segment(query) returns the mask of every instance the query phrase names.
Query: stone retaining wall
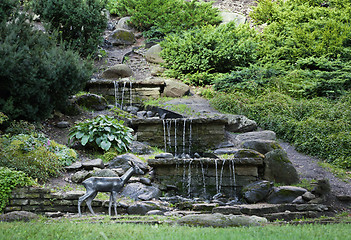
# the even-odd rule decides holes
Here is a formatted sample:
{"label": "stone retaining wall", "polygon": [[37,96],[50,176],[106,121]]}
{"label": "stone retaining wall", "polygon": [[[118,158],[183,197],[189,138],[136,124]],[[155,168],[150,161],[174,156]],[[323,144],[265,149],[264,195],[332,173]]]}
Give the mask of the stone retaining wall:
{"label": "stone retaining wall", "polygon": [[[189,197],[200,197],[209,198],[213,196],[219,191],[227,197],[236,197],[240,194],[242,187],[256,181],[262,177],[263,173],[263,158],[256,157],[258,158],[245,158],[221,159],[200,158],[196,159],[181,159],[177,158],[173,159],[149,159],[148,164],[154,169],[156,181],[169,188],[173,186],[177,189],[177,194]],[[233,170],[235,173],[235,179],[233,176]]]}
{"label": "stone retaining wall", "polygon": [[[64,193],[60,193],[54,192],[47,188],[31,187],[25,187],[23,188],[18,188],[13,191],[8,205],[4,210],[5,213],[15,211],[28,211],[36,213],[55,212],[59,211],[64,213],[68,212],[73,213],[78,213],[78,198],[86,192],[80,191],[72,191]],[[94,209],[98,214],[102,212],[107,213],[108,211],[108,201],[98,200],[94,199],[92,205]],[[82,212],[86,212],[87,210],[84,202],[82,205]],[[120,212],[125,214],[126,210],[122,208],[118,208],[119,213]]]}
{"label": "stone retaining wall", "polygon": [[191,119],[143,119],[133,120],[131,124],[136,132],[137,141],[142,142],[146,142],[153,146],[154,146],[172,153],[176,155],[180,155],[183,153],[191,154],[197,152],[205,152],[216,147],[219,144],[225,141],[225,126],[227,122],[227,119],[217,118],[195,118]]}

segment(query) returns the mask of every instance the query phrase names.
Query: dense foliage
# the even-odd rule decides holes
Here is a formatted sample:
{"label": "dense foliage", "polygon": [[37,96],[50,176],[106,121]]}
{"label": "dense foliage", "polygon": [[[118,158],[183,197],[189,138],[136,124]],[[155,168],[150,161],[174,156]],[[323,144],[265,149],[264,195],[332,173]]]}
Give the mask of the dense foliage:
{"label": "dense foliage", "polygon": [[202,26],[209,24],[218,24],[220,21],[219,12],[217,8],[212,8],[212,3],[201,2],[195,1],[175,0],[117,0],[116,3],[110,3],[109,5],[111,13],[115,13],[121,16],[131,16],[131,24],[140,31],[147,31],[146,36],[150,38],[156,37],[161,38],[169,33],[176,32]]}
{"label": "dense foliage", "polygon": [[[161,44],[163,48],[161,55],[166,61],[165,66],[179,74],[211,73],[215,72],[223,73],[250,65],[250,63],[254,63],[256,58],[256,49],[257,45],[254,40],[255,35],[255,31],[249,28],[247,25],[236,27],[235,23],[232,22],[227,24],[216,27],[210,25],[197,29],[190,30],[175,34],[168,35]],[[205,85],[211,82],[204,82]],[[194,82],[194,84],[199,84],[199,82]]]}
{"label": "dense foliage", "polygon": [[0,167],[0,212],[4,209],[8,202],[11,193],[14,188],[17,187],[30,185],[34,185],[35,183],[31,178],[27,177],[25,173],[21,171],[18,171],[14,170],[4,167]]}
{"label": "dense foliage", "polygon": [[17,14],[5,20],[0,25],[0,96],[0,111],[4,113],[12,119],[40,120],[49,116],[55,107],[59,107],[65,104],[69,96],[79,91],[90,78],[92,68],[91,65],[84,61],[73,51],[67,50],[62,46],[57,46],[57,42],[48,34],[34,29],[32,22],[23,14]]}
{"label": "dense foliage", "polygon": [[47,28],[49,32],[57,31],[58,42],[63,41],[68,43],[71,47],[73,49],[77,51],[83,56],[88,56],[96,52],[99,44],[103,42],[102,34],[106,27],[107,23],[107,18],[103,11],[103,10],[106,5],[106,0],[34,0],[32,5],[34,12],[40,15],[41,19],[48,23]]}
{"label": "dense foliage", "polygon": [[18,1],[16,0],[2,0],[0,3],[0,21],[4,19],[7,19],[11,13],[15,10],[18,5]]}
{"label": "dense foliage", "polygon": [[106,151],[108,151],[111,147],[120,153],[128,150],[129,144],[133,141],[132,133],[132,129],[123,125],[124,121],[118,121],[118,120],[106,115],[101,115],[93,119],[88,119],[83,122],[77,123],[70,131],[70,141],[79,141],[83,146],[87,145],[100,148]]}
{"label": "dense foliage", "polygon": [[40,181],[44,181],[52,176],[56,176],[61,171],[63,166],[69,165],[76,160],[77,156],[75,151],[53,141],[40,134],[20,134],[12,136],[6,135],[1,136],[0,141],[0,166],[12,168],[25,172],[29,176]]}

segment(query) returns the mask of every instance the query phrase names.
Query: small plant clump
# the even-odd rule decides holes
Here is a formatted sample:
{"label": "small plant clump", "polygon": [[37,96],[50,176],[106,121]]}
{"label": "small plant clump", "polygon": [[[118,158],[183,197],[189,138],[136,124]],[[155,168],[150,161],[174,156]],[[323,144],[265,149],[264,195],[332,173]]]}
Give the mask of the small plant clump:
{"label": "small plant clump", "polygon": [[132,142],[133,138],[132,133],[133,129],[130,128],[123,125],[124,121],[119,121],[109,116],[105,115],[101,115],[93,119],[89,119],[82,122],[76,124],[70,131],[69,136],[70,143],[75,141],[79,141],[83,146],[88,145],[100,148],[105,151],[108,151],[111,147],[120,153],[128,150],[128,145]]}
{"label": "small plant clump", "polygon": [[11,194],[12,190],[16,187],[35,185],[36,183],[34,180],[29,177],[23,172],[4,167],[0,167],[0,212],[5,208],[7,204]]}
{"label": "small plant clump", "polygon": [[62,169],[63,166],[67,166],[73,163],[77,159],[77,155],[75,151],[55,142],[50,140],[41,134],[19,134],[14,136],[4,135],[0,137],[0,166],[12,168],[23,171],[29,176],[40,181],[46,181],[49,177],[58,175]]}

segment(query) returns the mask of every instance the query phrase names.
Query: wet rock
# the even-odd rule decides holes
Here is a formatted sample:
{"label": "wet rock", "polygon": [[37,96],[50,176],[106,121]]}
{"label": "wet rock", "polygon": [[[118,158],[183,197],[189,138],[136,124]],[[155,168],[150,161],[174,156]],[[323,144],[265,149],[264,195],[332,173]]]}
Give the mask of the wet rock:
{"label": "wet rock", "polygon": [[123,45],[132,45],[135,41],[135,36],[131,31],[123,29],[116,29],[115,31],[110,34],[107,38],[107,42],[108,40],[112,45],[116,46]]}
{"label": "wet rock", "polygon": [[166,87],[165,85],[164,91],[162,95],[164,97],[182,97],[189,94],[190,92],[190,87],[182,82],[170,79],[166,79],[165,81]]}
{"label": "wet rock", "polygon": [[150,211],[149,211],[145,214],[148,215],[164,215],[164,212],[160,210],[152,210]]}
{"label": "wet rock", "polygon": [[129,153],[121,155],[120,155],[115,158],[109,162],[108,167],[109,168],[121,168],[125,171],[126,171],[131,167],[129,163],[129,161],[131,161],[141,169],[145,172],[146,171],[148,170],[148,167],[146,163],[145,163],[139,158],[133,154]]}
{"label": "wet rock", "polygon": [[287,186],[283,186],[279,187],[274,187],[272,192],[269,195],[267,199],[268,204],[269,203],[276,204],[287,203],[291,203],[298,197],[303,195],[307,190],[303,188],[299,187]]}
{"label": "wet rock", "polygon": [[64,216],[65,215],[61,212],[59,211],[57,212],[45,212],[45,213],[44,215],[49,218],[56,218]]}
{"label": "wet rock", "polygon": [[60,121],[62,122],[59,122],[55,125],[59,128],[68,128],[70,126],[69,122],[65,121]]}
{"label": "wet rock", "polygon": [[225,127],[226,131],[235,132],[249,132],[253,131],[257,129],[257,124],[255,121],[248,119],[246,116],[240,115],[226,114],[224,115],[228,118],[228,122]]}
{"label": "wet rock", "polygon": [[164,63],[164,61],[160,55],[160,53],[162,49],[160,45],[158,44],[155,45],[148,49],[146,53],[145,52],[145,57],[148,62],[155,63]]}
{"label": "wet rock", "polygon": [[137,117],[140,118],[145,118],[147,112],[145,111],[138,111],[137,113]]}
{"label": "wet rock", "polygon": [[122,196],[130,197],[131,199],[138,200],[142,200],[146,201],[148,200],[160,198],[161,192],[157,187],[152,186],[148,186],[141,183],[129,183],[131,184],[127,184],[121,193]]}
{"label": "wet rock", "polygon": [[76,97],[75,98],[75,102],[80,106],[81,106],[85,107],[89,109],[93,109],[99,111],[106,109],[108,104],[105,98],[96,94],[92,94],[88,93],[90,94],[86,94]]}
{"label": "wet rock", "polygon": [[76,172],[72,175],[71,176],[71,181],[74,183],[80,183],[84,181],[86,179],[90,177],[91,177],[91,173],[85,170],[84,170]]}
{"label": "wet rock", "polygon": [[272,181],[278,183],[289,184],[293,184],[299,182],[299,177],[297,172],[295,168],[291,162],[288,158],[287,154],[284,150],[278,149],[267,153],[265,156],[264,163],[265,163],[264,178],[265,180]]}
{"label": "wet rock", "polygon": [[116,28],[120,29],[124,29],[130,31],[135,31],[135,30],[128,22],[130,21],[130,17],[122,17],[118,22],[116,26]]}
{"label": "wet rock", "polygon": [[119,175],[114,171],[110,169],[102,169],[94,171],[93,171],[91,175],[95,177],[119,177]]}
{"label": "wet rock", "polygon": [[106,79],[117,79],[127,77],[129,77],[133,75],[132,69],[127,65],[125,64],[117,64],[113,66],[106,70],[102,73],[102,77]]}
{"label": "wet rock", "polygon": [[278,142],[271,140],[250,140],[252,141],[247,141],[243,142],[242,146],[243,148],[252,149],[257,151],[263,154],[265,154],[276,149],[282,149]]}
{"label": "wet rock", "polygon": [[150,211],[155,210],[159,210],[164,212],[170,210],[170,208],[169,207],[164,205],[159,202],[155,201],[148,201],[144,202],[138,202],[130,206],[129,206],[127,210],[128,214],[137,215],[145,215]]}
{"label": "wet rock", "polygon": [[273,183],[268,181],[259,181],[250,184],[244,187],[243,186],[242,192],[244,199],[249,203],[255,203],[259,202],[263,200],[267,197],[269,193],[272,189],[273,185]]}
{"label": "wet rock", "polygon": [[303,194],[302,197],[305,201],[310,201],[316,198],[316,196],[310,192],[307,192]]}
{"label": "wet rock", "polygon": [[151,154],[153,152],[152,148],[148,145],[147,144],[136,141],[133,141],[129,146],[131,153],[136,154]]}
{"label": "wet rock", "polygon": [[153,66],[151,70],[151,75],[154,76],[159,76],[163,74],[163,73],[166,69],[163,67],[156,65],[158,66]]}
{"label": "wet rock", "polygon": [[93,159],[95,160],[91,160],[84,162],[82,162],[82,167],[86,170],[93,170],[95,168],[99,168],[103,169],[105,166],[102,160],[100,159]]}
{"label": "wet rock", "polygon": [[263,131],[249,132],[236,135],[235,138],[236,141],[241,142],[253,140],[259,140],[257,139],[266,140],[276,140],[276,136],[275,132],[267,130],[268,131]]}
{"label": "wet rock", "polygon": [[264,218],[255,216],[235,215],[225,215],[218,213],[213,214],[209,214],[189,215],[185,216],[178,220],[177,223],[183,225],[197,226],[208,227],[229,227],[252,226],[257,226],[269,222]]}
{"label": "wet rock", "polygon": [[155,159],[164,159],[173,158],[173,154],[169,153],[161,153],[156,155],[155,154]]}
{"label": "wet rock", "polygon": [[142,177],[143,178],[140,178],[139,182],[140,180],[140,183],[150,186],[152,185],[152,183],[151,179]]}
{"label": "wet rock", "polygon": [[37,219],[40,217],[37,214],[25,211],[14,211],[12,212],[0,215],[0,222],[8,222],[21,221],[25,221],[25,222]]}
{"label": "wet rock", "polygon": [[295,200],[292,201],[293,204],[304,204],[305,202],[305,201],[302,196],[297,197]]}
{"label": "wet rock", "polygon": [[76,162],[70,165],[71,166],[66,166],[65,169],[67,171],[76,171],[82,168],[82,163],[80,162]]}

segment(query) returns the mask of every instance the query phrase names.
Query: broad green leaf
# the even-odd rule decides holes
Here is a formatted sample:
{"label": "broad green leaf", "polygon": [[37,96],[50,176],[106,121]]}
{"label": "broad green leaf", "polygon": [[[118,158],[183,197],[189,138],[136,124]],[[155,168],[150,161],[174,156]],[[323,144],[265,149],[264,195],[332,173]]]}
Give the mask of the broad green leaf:
{"label": "broad green leaf", "polygon": [[81,143],[84,147],[86,145],[89,139],[89,135],[84,135],[81,140]]}
{"label": "broad green leaf", "polygon": [[108,151],[111,146],[111,143],[107,141],[102,141],[100,146],[103,150]]}

